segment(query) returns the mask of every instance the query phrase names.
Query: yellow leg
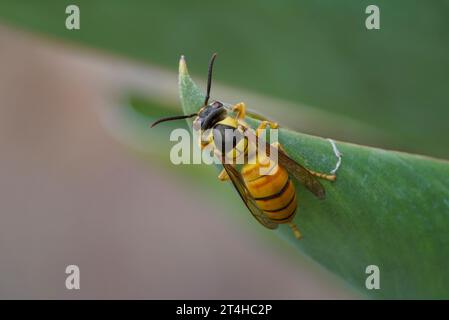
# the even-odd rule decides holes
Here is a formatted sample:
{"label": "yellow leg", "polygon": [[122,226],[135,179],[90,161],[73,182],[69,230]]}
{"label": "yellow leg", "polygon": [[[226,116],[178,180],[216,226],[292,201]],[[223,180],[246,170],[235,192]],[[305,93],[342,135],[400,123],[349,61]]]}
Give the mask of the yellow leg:
{"label": "yellow leg", "polygon": [[236,113],[236,118],[239,119],[244,119],[246,115],[246,106],[243,102],[239,102],[241,103],[238,103],[232,107],[232,111]]}
{"label": "yellow leg", "polygon": [[292,230],[293,233],[296,239],[298,239],[298,240],[302,238],[302,236],[298,228],[295,223],[290,222],[289,225]]}
{"label": "yellow leg", "polygon": [[261,122],[257,130],[264,130],[268,126],[273,129],[277,129],[279,127],[278,123],[269,120],[262,116],[254,114],[250,111],[247,112],[247,109],[245,103],[241,102],[236,104],[232,107],[232,111],[236,113],[236,119],[243,120],[247,114],[247,113],[251,116],[252,116],[256,119],[261,120]]}
{"label": "yellow leg", "polygon": [[267,120],[265,120],[261,122],[256,130],[256,135],[259,136],[268,126],[272,129],[276,129],[279,127],[278,123]]}
{"label": "yellow leg", "polygon": [[246,107],[245,103],[241,102],[238,103],[232,107],[232,111],[235,112],[237,120],[238,119],[244,119],[246,116]]}
{"label": "yellow leg", "polygon": [[309,172],[313,175],[319,178],[321,178],[330,181],[335,181],[336,179],[336,175],[334,174],[328,175],[330,174],[321,173],[313,171],[308,169]]}
{"label": "yellow leg", "polygon": [[229,176],[226,171],[227,170],[223,169],[218,176],[218,179],[222,181],[224,181],[229,180]]}
{"label": "yellow leg", "polygon": [[278,123],[272,121],[266,120],[265,120],[261,122],[258,127],[257,130],[263,130],[267,128],[267,126],[268,126],[273,129],[277,129],[279,127]]}

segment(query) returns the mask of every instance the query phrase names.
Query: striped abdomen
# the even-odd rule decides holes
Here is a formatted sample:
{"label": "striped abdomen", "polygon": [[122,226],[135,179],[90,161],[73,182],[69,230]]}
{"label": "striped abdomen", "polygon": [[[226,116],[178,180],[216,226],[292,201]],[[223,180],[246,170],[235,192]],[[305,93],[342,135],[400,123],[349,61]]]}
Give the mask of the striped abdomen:
{"label": "striped abdomen", "polygon": [[293,218],[297,207],[296,194],[294,186],[288,175],[287,171],[282,166],[270,164],[270,175],[260,175],[260,169],[261,165],[259,163],[255,164],[245,164],[241,172],[249,191],[259,206],[273,222],[280,223],[285,223],[290,222]]}

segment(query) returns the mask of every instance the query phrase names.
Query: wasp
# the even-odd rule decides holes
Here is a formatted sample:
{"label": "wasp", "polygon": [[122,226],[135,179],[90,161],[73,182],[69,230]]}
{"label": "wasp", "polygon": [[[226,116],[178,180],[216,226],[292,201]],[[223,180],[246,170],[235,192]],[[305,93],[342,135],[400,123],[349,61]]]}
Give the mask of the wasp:
{"label": "wasp", "polygon": [[[213,54],[209,64],[206,95],[203,105],[197,113],[187,115],[167,117],[158,120],[151,125],[151,128],[162,122],[195,117],[193,123],[193,128],[199,133],[201,150],[211,145],[223,168],[218,177],[222,181],[230,180],[252,215],[264,226],[269,229],[276,229],[279,224],[288,224],[297,240],[303,236],[293,221],[297,210],[297,199],[295,187],[291,178],[296,179],[319,199],[325,199],[325,189],[317,178],[335,182],[336,175],[316,172],[304,167],[288,156],[283,147],[278,143],[269,144],[259,140],[260,132],[268,128],[275,129],[279,127],[277,123],[269,120],[258,114],[249,111],[243,102],[230,106],[216,100],[210,101],[210,96],[212,73],[216,54]],[[248,161],[256,155],[248,153],[249,137],[253,137],[255,141],[265,143],[266,149],[262,154],[258,153],[256,161]],[[255,131],[244,121],[247,115],[262,121]],[[235,159],[243,154],[246,160],[239,170],[228,158]],[[267,170],[270,174],[262,174],[260,169],[265,166]],[[277,153],[277,162],[273,161],[271,155]],[[225,130],[231,130],[234,135],[226,135]],[[234,141],[227,141],[229,136]]]}

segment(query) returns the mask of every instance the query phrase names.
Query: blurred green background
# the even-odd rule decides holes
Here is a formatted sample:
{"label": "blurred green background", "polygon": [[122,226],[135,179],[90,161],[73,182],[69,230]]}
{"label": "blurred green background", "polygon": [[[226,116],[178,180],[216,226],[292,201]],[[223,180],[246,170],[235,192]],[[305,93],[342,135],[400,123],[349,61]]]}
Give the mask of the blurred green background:
{"label": "blurred green background", "polygon": [[[41,1],[30,10],[29,1],[0,1],[0,16],[10,23],[117,53],[175,70],[180,53],[187,55],[192,74],[204,76],[208,59],[214,51],[221,53],[215,76],[216,81],[283,99],[294,103],[310,105],[336,115],[343,115],[379,129],[385,136],[378,142],[370,138],[368,143],[380,146],[445,158],[449,156],[448,142],[449,90],[448,1],[374,1],[381,9],[381,30],[369,31],[365,28],[365,9],[372,1],[182,1],[129,1],[126,5],[121,1],[54,1]],[[72,3],[80,5],[82,13],[82,28],[75,32],[63,29],[65,7]],[[360,139],[355,131],[350,141],[365,143],[362,131]],[[320,124],[316,123],[317,130],[306,130],[318,134]],[[246,97],[235,97],[240,101]]]}
{"label": "blurred green background", "polygon": [[[177,96],[177,71],[179,55],[185,54],[193,78],[204,86],[208,60],[213,52],[219,53],[214,76],[213,97],[231,103],[245,101],[251,109],[259,110],[295,130],[346,141],[449,159],[449,42],[449,1],[171,1],[14,1],[0,0],[0,44],[2,131],[3,162],[0,167],[16,186],[31,185],[29,189],[13,188],[3,178],[2,211],[4,216],[2,245],[10,264],[0,270],[10,278],[3,283],[2,297],[71,297],[62,289],[43,288],[65,262],[66,247],[54,248],[53,243],[67,243],[70,253],[98,272],[114,263],[116,274],[106,273],[84,297],[221,298],[345,298],[358,296],[304,257],[292,258],[296,253],[254,223],[231,188],[216,181],[214,169],[195,166],[175,166],[169,163],[169,132],[177,123],[149,130],[147,125],[155,118],[181,112]],[[365,8],[370,4],[379,5],[381,14],[381,29],[370,31],[365,28]],[[65,7],[77,3],[81,12],[81,30],[65,29]],[[120,273],[124,280],[116,286],[141,287],[114,293],[108,279]],[[45,252],[35,265],[22,257],[31,252]],[[94,250],[88,254],[77,246],[75,238]],[[104,132],[122,143],[119,147],[103,136]],[[48,190],[67,184],[65,191],[53,193]],[[44,172],[35,183],[30,172]],[[25,261],[33,266],[25,270],[16,266]],[[266,279],[267,272],[277,275],[271,282]],[[101,259],[97,253],[106,251],[108,258]],[[209,283],[194,287],[203,280],[204,274]],[[45,273],[49,269],[47,276],[37,277],[35,272]],[[24,241],[20,248],[15,244],[18,238]],[[77,165],[77,154],[85,155]],[[35,238],[28,239],[25,232],[31,232]],[[39,203],[31,202],[38,192]],[[56,253],[60,260],[50,264]],[[64,232],[55,232],[62,224]],[[187,258],[183,246],[189,248]],[[35,138],[42,131],[42,140]]]}

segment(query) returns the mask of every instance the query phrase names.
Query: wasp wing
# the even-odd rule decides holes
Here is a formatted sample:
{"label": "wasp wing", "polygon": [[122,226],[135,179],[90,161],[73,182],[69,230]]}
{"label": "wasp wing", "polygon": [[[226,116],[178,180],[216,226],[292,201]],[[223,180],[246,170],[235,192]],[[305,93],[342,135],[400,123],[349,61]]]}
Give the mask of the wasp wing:
{"label": "wasp wing", "polygon": [[227,173],[235,188],[238,192],[243,201],[253,216],[264,226],[269,229],[277,229],[278,225],[270,220],[265,214],[258,206],[256,202],[249,192],[239,171],[229,164],[223,163],[222,164]]}
{"label": "wasp wing", "polygon": [[271,147],[277,149],[273,152],[278,152],[278,161],[280,165],[284,167],[296,179],[302,184],[317,197],[320,199],[325,199],[325,190],[321,183],[319,182],[317,178],[312,175],[309,170],[299,164],[288,156],[284,151],[279,148]]}
{"label": "wasp wing", "polygon": [[254,140],[259,146],[259,140],[267,146],[265,148],[267,156],[277,153],[278,157],[278,163],[282,166],[296,179],[302,184],[317,197],[320,199],[325,199],[325,190],[321,183],[306,168],[299,164],[294,160],[289,157],[282,149],[274,147],[261,139],[254,133],[250,130],[246,130],[248,134],[253,136]]}

